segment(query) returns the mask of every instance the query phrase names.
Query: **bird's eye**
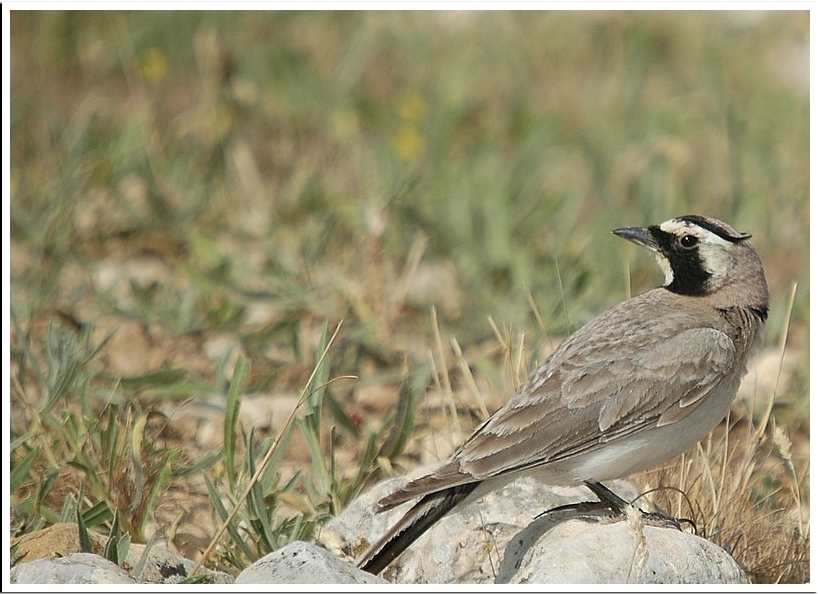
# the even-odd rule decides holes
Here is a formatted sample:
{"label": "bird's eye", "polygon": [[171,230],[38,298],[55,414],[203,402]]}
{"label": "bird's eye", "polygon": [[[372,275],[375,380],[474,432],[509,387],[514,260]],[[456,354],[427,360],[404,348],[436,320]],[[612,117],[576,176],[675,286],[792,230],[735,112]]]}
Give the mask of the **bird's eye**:
{"label": "bird's eye", "polygon": [[698,244],[698,239],[696,236],[687,234],[680,238],[680,245],[685,248],[691,248]]}

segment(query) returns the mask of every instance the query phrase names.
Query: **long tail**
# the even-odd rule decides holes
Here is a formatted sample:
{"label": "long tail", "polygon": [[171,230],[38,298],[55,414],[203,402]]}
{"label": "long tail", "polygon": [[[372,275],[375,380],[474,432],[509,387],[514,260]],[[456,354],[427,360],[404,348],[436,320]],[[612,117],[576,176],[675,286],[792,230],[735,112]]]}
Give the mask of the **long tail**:
{"label": "long tail", "polygon": [[382,571],[408,547],[436,522],[448,513],[468,496],[481,482],[475,482],[445,489],[425,496],[408,511],[388,532],[384,537],[371,546],[359,562],[359,567],[363,570],[376,575]]}

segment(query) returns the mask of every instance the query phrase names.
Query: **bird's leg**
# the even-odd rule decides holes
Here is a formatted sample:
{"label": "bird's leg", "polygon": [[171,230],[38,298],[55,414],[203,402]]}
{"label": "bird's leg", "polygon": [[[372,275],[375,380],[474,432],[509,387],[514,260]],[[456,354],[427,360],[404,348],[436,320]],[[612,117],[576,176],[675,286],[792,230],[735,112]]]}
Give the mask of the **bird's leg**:
{"label": "bird's leg", "polygon": [[[598,497],[601,503],[618,515],[625,515],[627,507],[633,505],[597,481],[585,481],[585,485]],[[645,522],[649,524],[661,527],[674,528],[681,531],[681,521],[688,522],[694,526],[694,522],[688,519],[680,519],[671,517],[659,512],[647,512],[639,509]]]}
{"label": "bird's leg", "polygon": [[[538,517],[547,514],[553,515],[558,514],[562,515],[567,512],[571,512],[573,517],[589,520],[601,521],[601,519],[616,520],[625,519],[626,511],[632,504],[621,497],[599,482],[595,481],[585,481],[585,485],[600,499],[596,502],[584,502],[559,506],[541,513]],[[646,512],[639,509],[645,522],[650,525],[681,530],[681,522],[686,522],[694,526],[692,520],[673,518],[658,512]]]}

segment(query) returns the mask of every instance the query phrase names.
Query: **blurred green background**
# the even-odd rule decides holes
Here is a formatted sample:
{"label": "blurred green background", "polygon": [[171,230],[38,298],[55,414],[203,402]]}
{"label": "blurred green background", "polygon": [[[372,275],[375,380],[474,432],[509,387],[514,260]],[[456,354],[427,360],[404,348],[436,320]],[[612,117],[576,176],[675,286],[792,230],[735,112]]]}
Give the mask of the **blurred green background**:
{"label": "blurred green background", "polygon": [[[700,213],[720,218],[754,235],[773,287],[773,327],[779,327],[790,283],[800,283],[795,321],[807,322],[809,189],[808,12],[157,12],[111,13],[15,11],[12,15],[12,248],[30,251],[31,266],[15,266],[14,310],[32,315],[52,294],[39,292],[69,258],[92,259],[105,252],[107,238],[163,235],[192,270],[211,275],[218,268],[231,291],[273,289],[284,278],[319,315],[341,317],[345,314],[308,276],[312,264],[332,264],[340,275],[355,278],[363,259],[383,258],[402,266],[414,240],[424,241],[424,261],[452,263],[462,301],[459,308],[444,306],[464,339],[489,332],[487,314],[520,328],[531,323],[525,290],[533,294],[552,330],[563,332],[626,294],[624,261],[633,262],[640,291],[660,281],[650,259],[607,234],[616,226],[656,223],[681,214]],[[203,320],[182,320],[178,331],[214,326]],[[267,260],[260,270],[247,260],[257,253]],[[235,251],[219,249],[225,236],[235,240]],[[363,249],[376,240],[377,253]]]}
{"label": "blurred green background", "polygon": [[[427,368],[434,341],[430,309],[434,305],[443,336],[469,348],[495,342],[492,323],[522,335],[535,361],[540,341],[567,334],[606,307],[661,283],[662,276],[647,253],[609,234],[614,227],[650,224],[692,213],[714,216],[753,236],[769,278],[772,300],[766,343],[777,345],[791,315],[788,344],[799,352],[800,368],[781,391],[795,410],[793,432],[808,435],[809,210],[809,12],[570,12],[13,12],[11,16],[11,308],[14,359],[24,361],[26,349],[43,350],[49,320],[109,337],[95,381],[100,393],[176,398],[208,393],[208,384],[223,377],[230,352],[240,352],[252,361],[249,391],[298,390],[307,378],[320,323],[345,321],[331,355],[333,372],[396,387],[404,365]],[[366,420],[383,409],[365,402],[355,387],[339,387],[335,398]],[[13,399],[38,394],[37,376],[21,374]],[[478,375],[500,375],[474,353]],[[788,299],[796,282],[793,310]]]}

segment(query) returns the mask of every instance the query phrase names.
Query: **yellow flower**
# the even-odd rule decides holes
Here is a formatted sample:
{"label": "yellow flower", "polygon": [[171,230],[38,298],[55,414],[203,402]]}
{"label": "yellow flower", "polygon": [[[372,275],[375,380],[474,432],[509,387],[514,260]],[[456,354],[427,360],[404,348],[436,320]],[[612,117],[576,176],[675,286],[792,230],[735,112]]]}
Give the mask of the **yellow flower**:
{"label": "yellow flower", "polygon": [[140,76],[149,83],[156,83],[163,79],[167,73],[168,69],[167,59],[162,51],[156,48],[149,48],[142,56],[139,66]]}
{"label": "yellow flower", "polygon": [[392,139],[393,149],[400,159],[406,162],[411,162],[418,159],[424,149],[424,139],[421,133],[419,124],[423,121],[426,111],[426,103],[423,97],[417,92],[408,92],[403,96],[398,105],[397,112],[403,123]]}
{"label": "yellow flower", "polygon": [[424,148],[424,140],[416,126],[408,124],[404,124],[393,137],[392,141],[393,149],[400,159],[406,162],[411,162],[416,160],[421,154]]}

